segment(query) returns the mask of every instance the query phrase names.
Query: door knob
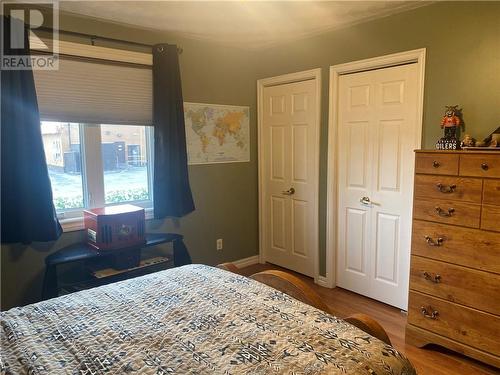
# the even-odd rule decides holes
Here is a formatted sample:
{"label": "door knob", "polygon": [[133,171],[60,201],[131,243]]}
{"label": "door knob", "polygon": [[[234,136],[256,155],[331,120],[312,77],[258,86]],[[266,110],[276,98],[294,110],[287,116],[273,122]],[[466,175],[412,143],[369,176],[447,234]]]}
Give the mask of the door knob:
{"label": "door knob", "polygon": [[365,197],[360,198],[360,203],[364,205],[375,205],[380,206],[380,203],[373,202],[369,197],[363,196]]}
{"label": "door knob", "polygon": [[293,195],[295,192],[295,190],[292,186],[290,189],[283,191],[282,192],[283,195]]}
{"label": "door knob", "polygon": [[360,200],[360,204],[361,203],[365,205],[367,205],[371,204],[371,201],[369,197],[364,196],[364,198],[363,196]]}

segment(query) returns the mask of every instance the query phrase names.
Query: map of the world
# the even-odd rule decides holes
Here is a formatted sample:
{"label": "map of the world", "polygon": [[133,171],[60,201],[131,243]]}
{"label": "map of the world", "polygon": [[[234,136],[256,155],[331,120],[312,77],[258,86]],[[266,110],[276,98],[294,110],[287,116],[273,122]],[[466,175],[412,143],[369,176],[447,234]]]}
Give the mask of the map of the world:
{"label": "map of the world", "polygon": [[184,106],[188,160],[189,164],[223,163],[232,162],[244,162],[250,160],[250,155],[249,144],[250,140],[249,127],[249,107],[193,103],[185,102]]}

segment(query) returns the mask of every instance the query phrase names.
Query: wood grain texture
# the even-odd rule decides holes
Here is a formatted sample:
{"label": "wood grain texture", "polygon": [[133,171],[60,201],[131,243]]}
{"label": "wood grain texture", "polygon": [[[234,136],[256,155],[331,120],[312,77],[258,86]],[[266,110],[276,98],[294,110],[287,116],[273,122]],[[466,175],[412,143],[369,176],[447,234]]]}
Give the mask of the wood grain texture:
{"label": "wood grain texture", "polygon": [[[417,291],[439,297],[448,301],[457,303],[494,314],[500,314],[500,301],[498,298],[500,287],[500,275],[489,273],[430,259],[412,255],[411,259],[410,282],[411,289]],[[439,276],[437,280],[435,278]]]}
{"label": "wood grain texture", "polygon": [[497,206],[483,204],[482,208],[481,219],[481,229],[495,231],[500,233],[500,205],[495,205]]}
{"label": "wood grain texture", "polygon": [[[500,152],[492,152],[489,154],[469,154],[471,155],[463,154],[460,155],[460,163],[459,174],[462,176],[471,176],[493,178],[500,178]],[[483,168],[483,163],[488,167]]]}
{"label": "wood grain texture", "polygon": [[[476,203],[481,203],[482,195],[482,188],[483,180],[476,178],[470,178],[443,176],[426,175],[415,175],[415,196],[422,198],[457,200]],[[437,187],[441,184],[441,188]]]}
{"label": "wood grain texture", "polygon": [[391,341],[383,327],[376,321],[367,315],[361,313],[357,313],[344,318],[344,320],[360,329],[365,332],[379,339],[389,345],[391,345]]}
{"label": "wood grain texture", "polygon": [[451,175],[458,175],[459,165],[459,156],[454,154],[426,153],[416,154],[415,167],[415,172],[423,174]]}
{"label": "wood grain texture", "polygon": [[[478,349],[499,356],[500,354],[500,347],[497,340],[500,336],[500,317],[456,304],[437,298],[414,291],[410,291],[408,312],[409,316],[408,321],[411,324]],[[435,319],[431,319],[424,316],[421,311],[422,307],[426,308],[428,312],[435,311],[439,313]]]}
{"label": "wood grain texture", "polygon": [[[436,345],[431,344],[421,348],[405,341],[405,329],[407,321],[407,315],[396,308],[338,287],[333,289],[324,288],[314,284],[312,278],[293,273],[304,281],[319,294],[325,303],[336,316],[343,318],[356,313],[365,313],[377,320],[385,329],[394,347],[406,355],[410,360],[417,370],[419,375],[450,375],[462,374],[487,375],[500,374],[499,370],[468,357],[461,355],[457,347],[455,352]],[[269,264],[258,264],[241,269],[242,274],[249,275],[267,269],[282,269],[277,266]],[[450,348],[442,338],[442,342],[432,341],[439,344]],[[493,355],[486,355],[491,359]],[[485,359],[477,355],[476,358]]]}
{"label": "wood grain texture", "polygon": [[484,179],[483,198],[483,204],[494,205],[500,205],[500,179]]}
{"label": "wood grain texture", "polygon": [[328,306],[323,302],[318,294],[303,281],[290,273],[278,270],[267,270],[251,275],[250,278],[265,284],[284,293],[285,293],[298,300],[328,313],[330,313]]}
{"label": "wood grain texture", "polygon": [[[500,231],[500,181],[493,178],[500,177],[500,153],[474,152],[455,152],[417,151],[416,157],[427,160],[441,155],[445,157],[454,155],[459,158],[459,178],[451,168],[448,176],[438,171],[427,171],[425,175],[416,170],[410,285],[407,338],[408,342],[416,345],[439,344],[494,365],[499,365],[500,303],[500,233],[493,231]],[[436,197],[436,192],[431,189],[439,183],[445,197]],[[450,208],[454,209],[451,215],[444,215]],[[436,207],[442,207],[441,215],[436,211]]]}
{"label": "wood grain texture", "polygon": [[[431,332],[409,324],[406,327],[406,343],[419,347],[423,347],[430,344],[436,344],[444,346],[464,355],[474,358],[497,367],[500,367],[500,358],[494,355],[477,349]],[[476,372],[462,372],[465,374],[476,374]],[[458,372],[451,372],[449,373],[460,373]]]}
{"label": "wood grain texture", "polygon": [[[438,199],[424,199],[416,197],[414,201],[414,206],[413,215],[416,219],[432,221],[475,228],[479,228],[480,221],[481,205],[470,203],[457,201]],[[453,210],[450,216],[444,216],[438,213],[437,208],[440,208],[446,214],[449,210]]]}
{"label": "wood grain texture", "polygon": [[[464,228],[448,225],[418,220],[414,220],[412,232],[412,254],[478,269],[491,272],[500,273],[500,234],[492,232],[488,232],[475,229]],[[442,237],[441,246],[431,246],[427,243],[426,236],[428,236],[434,241]]]}

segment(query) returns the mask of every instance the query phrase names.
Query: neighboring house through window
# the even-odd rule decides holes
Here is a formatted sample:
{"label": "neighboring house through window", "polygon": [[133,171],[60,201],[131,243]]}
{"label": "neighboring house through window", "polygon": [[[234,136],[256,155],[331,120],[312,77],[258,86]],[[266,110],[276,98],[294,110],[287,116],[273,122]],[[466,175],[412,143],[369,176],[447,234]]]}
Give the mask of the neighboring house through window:
{"label": "neighboring house through window", "polygon": [[152,194],[153,130],[152,126],[128,125],[92,124],[42,121],[41,125],[43,142],[52,188],[54,204],[61,221],[82,217],[82,209],[102,206],[129,203],[149,209],[148,213],[152,208]]}

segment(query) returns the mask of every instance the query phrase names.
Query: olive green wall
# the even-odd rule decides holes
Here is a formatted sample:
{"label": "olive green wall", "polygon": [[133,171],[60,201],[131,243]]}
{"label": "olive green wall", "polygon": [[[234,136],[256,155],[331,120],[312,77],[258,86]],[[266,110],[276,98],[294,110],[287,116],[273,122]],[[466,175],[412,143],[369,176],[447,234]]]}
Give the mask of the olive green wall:
{"label": "olive green wall", "polygon": [[[467,132],[478,138],[486,136],[500,124],[500,2],[443,2],[318,36],[257,51],[222,47],[215,44],[193,41],[159,33],[130,29],[71,16],[61,17],[61,29],[71,30],[149,43],[160,42],[179,43],[184,49],[181,60],[184,96],[189,101],[251,106],[251,162],[220,165],[190,166],[190,175],[197,211],[180,220],[179,224],[150,222],[154,230],[174,230],[184,234],[194,261],[212,264],[227,260],[241,259],[258,253],[258,223],[256,139],[256,79],[314,68],[322,67],[323,83],[320,175],[320,254],[321,274],[325,271],[325,239],[328,88],[328,66],[336,64],[420,48],[427,48],[425,86],[423,147],[432,148],[436,139],[440,137],[439,121],[445,105],[456,104],[463,106]],[[43,259],[49,252],[80,239],[81,232],[66,234],[55,244],[34,247],[2,246],[2,308],[32,302],[39,296],[43,269]],[[215,252],[215,238],[224,238],[224,251]]]}
{"label": "olive green wall", "polygon": [[[60,29],[75,31],[151,44],[163,42],[176,43],[184,48],[180,60],[184,99],[193,102],[250,106],[251,162],[189,166],[189,172],[191,185],[197,210],[174,223],[170,219],[163,222],[149,221],[148,228],[155,231],[174,231],[185,235],[185,241],[194,262],[212,264],[249,257],[258,254],[258,218],[257,166],[255,73],[253,66],[249,61],[254,53],[208,43],[189,40],[154,32],[127,28],[68,15],[62,15]],[[2,287],[1,304],[3,309],[36,301],[40,297],[45,257],[61,247],[83,240],[82,231],[64,234],[56,243],[31,246],[14,245],[8,246],[2,245],[1,254]],[[216,251],[216,238],[224,238],[224,250]]]}
{"label": "olive green wall", "polygon": [[320,273],[325,275],[326,191],[327,165],[327,139],[329,66],[413,49],[426,48],[425,91],[422,147],[434,149],[435,142],[442,134],[439,124],[445,105],[460,104],[463,108],[466,132],[481,140],[500,125],[500,21],[500,2],[442,2],[318,36],[281,45],[258,53],[257,79],[314,68],[322,68],[322,118],[320,164]]}

